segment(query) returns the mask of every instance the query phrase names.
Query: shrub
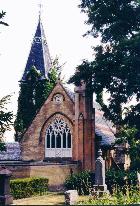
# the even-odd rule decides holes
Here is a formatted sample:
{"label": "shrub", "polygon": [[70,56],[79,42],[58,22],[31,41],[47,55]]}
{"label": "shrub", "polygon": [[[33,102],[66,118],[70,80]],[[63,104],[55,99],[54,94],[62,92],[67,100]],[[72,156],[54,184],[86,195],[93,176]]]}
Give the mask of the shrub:
{"label": "shrub", "polygon": [[115,191],[112,196],[108,194],[105,194],[101,197],[93,198],[95,197],[90,196],[88,200],[82,201],[79,202],[78,205],[131,205],[135,204],[139,205],[140,199],[140,191],[139,191],[136,189],[132,187],[130,191],[132,192],[127,192],[126,195],[122,194],[124,193],[120,191],[119,193]]}
{"label": "shrub", "polygon": [[6,144],[0,140],[0,151],[6,151]]}
{"label": "shrub", "polygon": [[106,183],[110,192],[113,193],[113,188],[122,188],[122,192],[123,191],[125,192],[124,188],[126,187],[124,187],[125,185],[132,186],[130,185],[135,186],[137,183],[137,172],[135,171],[131,171],[117,170],[111,169],[106,172]]}
{"label": "shrub", "polygon": [[94,173],[92,173],[88,171],[84,171],[82,172],[78,172],[80,173],[73,174],[66,179],[65,183],[65,187],[68,189],[75,189],[77,190],[79,195],[88,195],[90,192],[90,188],[91,190],[93,183],[94,185]]}
{"label": "shrub", "polygon": [[40,177],[36,177],[34,178],[29,178],[19,179],[11,180],[10,183],[11,192],[13,196],[14,199],[18,199],[25,198],[35,195],[40,194],[38,195],[44,194],[44,192],[48,191],[48,180],[49,179]]}

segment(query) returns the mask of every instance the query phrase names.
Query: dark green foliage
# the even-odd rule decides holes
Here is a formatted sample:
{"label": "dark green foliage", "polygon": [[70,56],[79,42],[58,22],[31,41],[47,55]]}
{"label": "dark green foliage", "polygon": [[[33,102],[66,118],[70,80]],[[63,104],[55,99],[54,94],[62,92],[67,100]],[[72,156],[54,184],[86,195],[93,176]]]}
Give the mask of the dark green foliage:
{"label": "dark green foliage", "polygon": [[[134,0],[81,0],[81,5],[79,6],[83,12],[87,14],[88,18],[86,23],[92,28],[87,33],[95,38],[99,36],[101,40],[100,44],[93,48],[94,50],[95,58],[92,62],[85,61],[77,67],[76,73],[72,76],[69,82],[78,85],[82,79],[85,81],[88,89],[97,95],[97,100],[101,106],[105,117],[113,122],[117,126],[118,130],[126,125],[131,129],[134,127],[140,131],[140,58],[140,1]],[[104,92],[109,93],[108,104],[106,104],[106,101],[103,97]],[[135,95],[137,101],[135,106],[130,101]],[[135,142],[139,139],[140,135],[136,135]],[[131,106],[128,106],[127,103],[131,103]],[[135,159],[131,160],[134,164]]]}
{"label": "dark green foliage", "polygon": [[101,198],[95,198],[91,196],[90,196],[88,200],[84,201],[80,201],[79,204],[80,205],[115,205],[113,206],[118,205],[139,205],[140,199],[140,191],[136,190],[138,189],[132,186],[129,191],[128,189],[126,193],[127,194],[123,194],[123,192],[121,191],[118,192],[118,190],[116,191],[111,195],[104,194]]}
{"label": "dark green foliage", "polygon": [[113,193],[113,190],[118,188],[120,190],[122,187],[122,190],[125,194],[125,186],[129,186],[128,187],[132,186],[136,186],[137,184],[137,172],[132,170],[132,171],[117,170],[111,169],[106,172],[106,183],[110,192]]}
{"label": "dark green foliage", "polygon": [[[101,41],[100,45],[94,48],[95,60],[91,62],[85,61],[78,67],[74,76],[70,79],[70,83],[74,82],[75,84],[79,84],[82,78],[87,84],[88,89],[90,84],[90,89],[97,94],[97,99],[105,113],[105,118],[112,120],[115,125],[121,125],[128,124],[132,127],[136,126],[136,128],[140,129],[140,120],[139,116],[140,112],[140,105],[139,103],[131,107],[126,110],[123,109],[122,104],[124,104],[131,100],[131,98],[135,95],[138,102],[140,99],[140,66],[140,31],[140,4],[138,1],[126,0],[119,1],[113,0],[97,0],[99,1],[91,0],[81,0],[80,8],[87,14],[88,18],[86,23],[91,26],[91,30],[87,33],[95,37],[100,35]],[[103,95],[103,91],[107,91],[110,95],[110,99],[109,97],[107,106],[104,102]],[[126,112],[126,117],[124,120],[122,117],[122,113]]]}
{"label": "dark green foliage", "polygon": [[[11,130],[11,125],[13,125],[13,113],[8,111],[7,110],[7,104],[9,103],[11,96],[12,95],[8,95],[6,96],[1,99],[0,100],[0,142],[2,142],[2,139],[4,134],[7,130]],[[0,150],[4,147],[3,143],[0,147]]]}
{"label": "dark green foliage", "polygon": [[66,179],[65,183],[65,187],[68,189],[73,189],[77,190],[79,195],[87,195],[89,194],[91,189],[94,182],[94,174],[90,172],[86,171],[82,171],[84,172],[78,172],[80,173],[73,174]]}
{"label": "dark green foliage", "polygon": [[18,142],[22,137],[22,135],[24,132],[29,126],[36,114],[39,110],[47,98],[49,94],[53,88],[55,84],[58,77],[58,72],[57,67],[58,66],[53,64],[53,66],[50,73],[49,74],[48,79],[41,79],[41,76],[37,69],[34,67],[31,68],[26,78],[26,81],[24,82],[21,81],[20,85],[20,89],[18,101],[18,109],[16,119],[14,125],[15,130],[16,132],[15,137]]}
{"label": "dark green foliage", "polygon": [[127,152],[130,156],[131,162],[131,169],[133,169],[140,170],[140,141],[139,136],[140,138],[139,134],[140,135],[137,129],[135,128],[122,127],[120,130],[116,143],[127,143],[131,146],[130,147],[126,149],[126,154]]}
{"label": "dark green foliage", "polygon": [[87,24],[91,25],[91,30],[88,31],[88,35],[89,33],[95,37],[99,36],[101,34],[102,43],[103,42],[110,42],[119,41],[126,37],[127,35],[131,35],[132,37],[135,32],[139,32],[140,22],[140,11],[139,2],[135,0],[97,0],[81,0],[81,3],[80,7],[82,11],[86,13],[88,17]]}
{"label": "dark green foliage", "polygon": [[[12,125],[13,113],[11,112],[7,112],[7,108],[6,107],[7,103],[9,103],[10,97],[12,96],[8,95],[6,96],[1,99],[0,100],[0,151],[2,151],[6,149],[5,146],[5,145],[2,139],[5,132],[5,131],[10,130],[11,130],[10,126]],[[2,11],[1,10],[0,16],[0,24],[7,26],[8,26],[8,24],[1,20],[2,19],[3,19],[6,14],[6,12]]]}
{"label": "dark green foliage", "polygon": [[11,180],[10,182],[11,194],[12,194],[14,199],[20,199],[30,197],[34,195],[39,195],[44,194],[47,190],[48,192],[48,179],[46,178],[36,177],[34,178],[29,178],[19,179]]}
{"label": "dark green foliage", "polygon": [[6,151],[6,146],[4,142],[0,142],[0,151]]}

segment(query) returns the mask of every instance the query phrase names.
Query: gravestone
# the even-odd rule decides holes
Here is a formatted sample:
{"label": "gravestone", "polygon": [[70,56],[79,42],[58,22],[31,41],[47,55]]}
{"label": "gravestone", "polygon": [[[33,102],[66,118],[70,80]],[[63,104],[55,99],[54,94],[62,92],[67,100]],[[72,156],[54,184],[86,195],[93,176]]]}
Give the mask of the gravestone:
{"label": "gravestone", "polygon": [[78,194],[77,190],[69,190],[65,192],[65,205],[76,205],[76,203],[78,199]]}
{"label": "gravestone", "polygon": [[13,198],[11,194],[10,196],[10,178],[12,173],[8,170],[6,168],[2,168],[0,171],[0,205],[9,205],[13,203]]}
{"label": "gravestone", "polygon": [[98,154],[98,158],[96,159],[95,166],[95,185],[93,187],[94,193],[99,194],[99,196],[101,196],[105,193],[109,193],[107,189],[107,185],[105,183],[105,162],[103,158],[102,157],[102,153],[101,149],[99,149]]}

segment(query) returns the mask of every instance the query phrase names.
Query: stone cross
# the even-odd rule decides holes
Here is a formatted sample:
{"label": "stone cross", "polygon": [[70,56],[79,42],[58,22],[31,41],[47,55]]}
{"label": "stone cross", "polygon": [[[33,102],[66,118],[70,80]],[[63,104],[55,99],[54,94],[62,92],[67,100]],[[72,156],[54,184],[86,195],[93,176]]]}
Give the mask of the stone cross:
{"label": "stone cross", "polygon": [[98,157],[95,163],[95,185],[105,185],[105,162],[102,157],[102,152],[100,148],[98,152]]}

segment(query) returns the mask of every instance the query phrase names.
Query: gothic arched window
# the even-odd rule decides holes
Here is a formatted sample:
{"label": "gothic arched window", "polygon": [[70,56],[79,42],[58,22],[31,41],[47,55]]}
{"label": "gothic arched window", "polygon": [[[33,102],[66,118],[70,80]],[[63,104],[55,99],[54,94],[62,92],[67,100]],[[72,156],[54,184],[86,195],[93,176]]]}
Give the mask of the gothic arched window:
{"label": "gothic arched window", "polygon": [[70,129],[68,125],[63,118],[57,117],[49,124],[49,125],[46,131],[46,156],[49,157],[57,157],[55,156],[64,157],[68,157],[72,155],[72,149],[71,151],[72,143],[72,138]]}

